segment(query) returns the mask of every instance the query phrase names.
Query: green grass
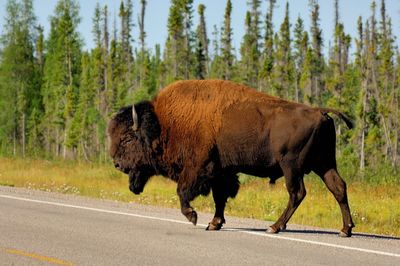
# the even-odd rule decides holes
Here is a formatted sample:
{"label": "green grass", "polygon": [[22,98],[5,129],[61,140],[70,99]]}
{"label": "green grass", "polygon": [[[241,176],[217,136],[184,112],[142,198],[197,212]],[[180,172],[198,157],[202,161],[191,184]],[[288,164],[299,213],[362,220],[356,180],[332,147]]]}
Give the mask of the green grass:
{"label": "green grass", "polygon": [[[74,162],[0,158],[0,185],[22,187],[52,192],[56,192],[129,202],[179,208],[179,202],[176,192],[176,184],[164,177],[153,177],[147,185],[144,192],[139,196],[132,194],[128,188],[128,180],[127,176],[115,170],[112,165],[102,165]],[[379,184],[356,181],[347,182],[350,205],[356,226],[355,231],[396,236],[400,236],[400,184],[383,182]],[[274,186],[269,185],[268,180],[256,178],[241,177],[244,183],[241,187],[237,197],[229,200],[225,214],[242,217],[248,217],[272,221],[276,220],[286,206],[288,198],[283,179],[279,179]],[[310,175],[305,178],[307,196],[290,221],[291,223],[338,229],[341,228],[341,214],[338,205],[331,194],[317,177]],[[212,197],[199,197],[193,202],[193,206],[199,211],[214,212]]]}

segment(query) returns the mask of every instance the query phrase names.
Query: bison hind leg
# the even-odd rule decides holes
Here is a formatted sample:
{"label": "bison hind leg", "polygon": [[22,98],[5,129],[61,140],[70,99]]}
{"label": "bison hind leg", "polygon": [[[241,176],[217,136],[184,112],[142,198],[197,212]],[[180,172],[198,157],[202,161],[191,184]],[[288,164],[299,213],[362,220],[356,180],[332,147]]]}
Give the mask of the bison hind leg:
{"label": "bison hind leg", "polygon": [[352,219],[347,195],[347,187],[345,181],[342,179],[337,170],[335,166],[331,168],[324,168],[316,169],[315,171],[321,178],[329,190],[333,195],[338,203],[341,210],[343,222],[343,227],[338,235],[341,237],[351,237],[352,233],[352,230],[355,226]]}
{"label": "bison hind leg", "polygon": [[302,201],[306,195],[306,190],[304,184],[303,177],[303,173],[289,166],[292,164],[287,165],[283,164],[281,165],[285,178],[286,187],[289,195],[289,199],[288,204],[286,208],[277,221],[267,229],[266,233],[277,233],[286,229],[286,225],[289,220]]}

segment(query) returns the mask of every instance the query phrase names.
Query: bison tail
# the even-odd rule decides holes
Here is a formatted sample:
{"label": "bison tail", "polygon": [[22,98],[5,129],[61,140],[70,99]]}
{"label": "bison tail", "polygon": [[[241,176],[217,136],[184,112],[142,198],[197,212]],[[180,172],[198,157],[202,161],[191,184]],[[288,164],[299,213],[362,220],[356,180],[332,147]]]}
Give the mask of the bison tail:
{"label": "bison tail", "polygon": [[333,113],[342,119],[346,124],[349,129],[352,129],[353,127],[353,122],[345,115],[341,112],[338,111],[334,109],[326,108],[316,108],[319,110],[324,114],[331,113]]}

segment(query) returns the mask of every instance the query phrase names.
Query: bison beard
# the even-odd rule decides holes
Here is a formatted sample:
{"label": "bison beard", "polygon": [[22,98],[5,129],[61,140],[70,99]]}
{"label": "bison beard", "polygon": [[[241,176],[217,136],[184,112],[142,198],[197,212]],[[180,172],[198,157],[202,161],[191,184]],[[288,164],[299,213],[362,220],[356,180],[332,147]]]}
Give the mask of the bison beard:
{"label": "bison beard", "polygon": [[246,173],[261,177],[269,177],[271,183],[284,175],[289,197],[288,205],[278,220],[266,232],[277,233],[284,228],[306,194],[303,179],[304,175],[313,171],[320,176],[339,204],[342,213],[343,225],[339,236],[350,237],[354,226],[349,208],[345,183],[337,171],[335,153],[336,140],[334,122],[327,113],[332,113],[338,116],[351,128],[351,121],[343,114],[335,110],[324,108],[315,108],[263,94],[245,86],[227,81],[215,80],[206,81],[182,81],[174,83],[165,88],[150,102],[142,102],[136,105],[122,108],[111,120],[108,127],[108,132],[110,143],[110,154],[119,170],[129,174],[129,189],[136,194],[141,193],[150,177],[156,174],[165,176],[177,182],[177,192],[180,198],[181,212],[195,225],[197,221],[197,214],[190,205],[191,201],[199,195],[207,195],[211,190],[215,204],[215,214],[207,229],[212,230],[219,230],[225,222],[224,211],[227,199],[235,197],[239,189],[238,172]]}
{"label": "bison beard", "polygon": [[130,170],[128,176],[129,174],[129,188],[134,194],[138,195],[143,192],[144,188],[145,185],[152,174],[146,172],[148,171],[144,169],[139,171]]}

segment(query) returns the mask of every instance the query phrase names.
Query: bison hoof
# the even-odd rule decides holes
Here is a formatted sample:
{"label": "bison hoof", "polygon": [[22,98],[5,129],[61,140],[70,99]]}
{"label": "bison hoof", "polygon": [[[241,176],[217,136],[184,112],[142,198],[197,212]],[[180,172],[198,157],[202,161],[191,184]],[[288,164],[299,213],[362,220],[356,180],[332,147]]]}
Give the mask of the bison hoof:
{"label": "bison hoof", "polygon": [[213,231],[216,230],[220,230],[222,228],[222,224],[219,224],[215,225],[211,223],[209,223],[206,229],[207,230]]}
{"label": "bison hoof", "polygon": [[186,208],[188,209],[184,209],[183,208],[182,213],[189,221],[195,225],[197,224],[197,215],[196,211],[191,208]]}
{"label": "bison hoof", "polygon": [[286,224],[281,226],[280,227],[280,231],[285,231],[286,229]]}
{"label": "bison hoof", "polygon": [[206,229],[207,230],[220,230],[225,222],[225,220],[220,218],[214,218],[208,225]]}
{"label": "bison hoof", "polygon": [[276,229],[275,227],[271,226],[266,230],[266,233],[270,234],[274,234],[279,233],[280,229]]}
{"label": "bison hoof", "polygon": [[192,224],[196,226],[197,222],[197,212],[193,210],[193,211],[186,216],[189,221],[193,223]]}
{"label": "bison hoof", "polygon": [[348,232],[348,233],[341,231],[340,230],[339,237],[351,237],[352,235],[351,231]]}
{"label": "bison hoof", "polygon": [[339,237],[351,237],[352,235],[352,228],[356,227],[352,223],[347,226],[344,226],[340,232],[339,235]]}

